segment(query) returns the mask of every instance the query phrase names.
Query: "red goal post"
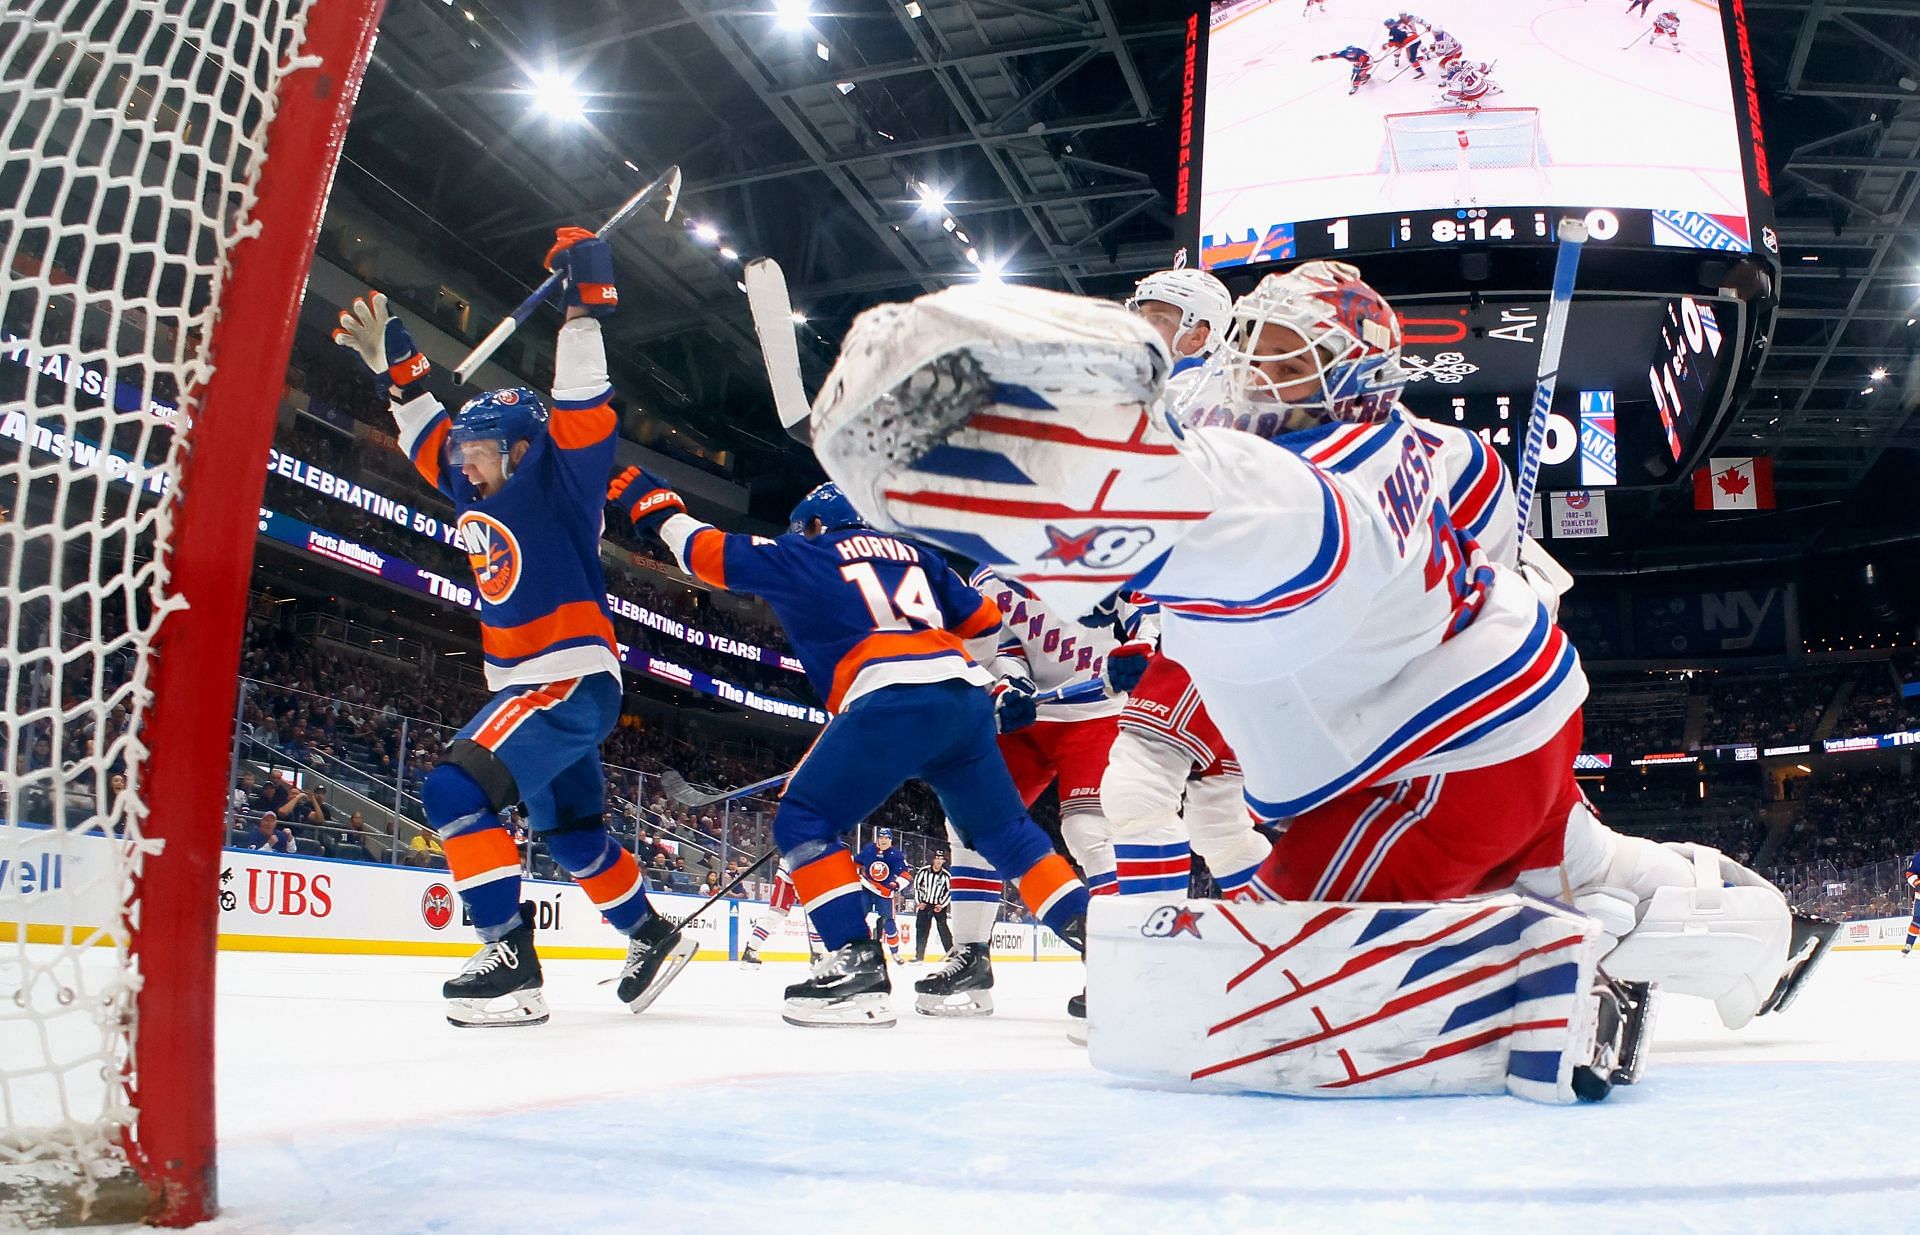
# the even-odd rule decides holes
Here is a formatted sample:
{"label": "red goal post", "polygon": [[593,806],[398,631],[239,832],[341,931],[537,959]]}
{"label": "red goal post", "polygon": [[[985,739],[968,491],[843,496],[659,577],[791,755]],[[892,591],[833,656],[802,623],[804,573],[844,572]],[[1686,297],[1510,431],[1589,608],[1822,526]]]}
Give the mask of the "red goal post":
{"label": "red goal post", "polygon": [[[139,1220],[180,1227],[215,1214],[213,966],[228,763],[246,596],[266,464],[296,320],[330,186],[384,0],[22,0],[0,8],[0,254],[7,278],[0,300],[22,397],[1,388],[18,430],[0,441],[0,501],[9,524],[0,540],[0,611],[11,653],[0,704],[0,858],[56,871],[56,886],[0,881],[0,1095],[0,1225]],[[65,1040],[81,1028],[99,1031],[76,1058]],[[106,912],[81,904],[82,893],[108,896]]]}

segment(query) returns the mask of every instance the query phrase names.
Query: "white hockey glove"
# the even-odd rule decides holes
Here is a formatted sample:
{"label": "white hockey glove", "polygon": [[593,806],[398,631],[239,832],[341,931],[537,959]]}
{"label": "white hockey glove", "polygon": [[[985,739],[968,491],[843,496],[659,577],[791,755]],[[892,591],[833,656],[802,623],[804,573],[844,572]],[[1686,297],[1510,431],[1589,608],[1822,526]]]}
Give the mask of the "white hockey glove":
{"label": "white hockey glove", "polygon": [[333,342],[354,351],[376,378],[385,377],[395,401],[404,402],[412,396],[415,385],[427,376],[431,367],[425,356],[421,354],[404,322],[389,311],[387,297],[375,290],[367,297],[356,298],[348,309],[339,315],[339,328],[332,333]]}
{"label": "white hockey glove", "polygon": [[1517,557],[1518,571],[1535,593],[1546,610],[1550,619],[1557,620],[1561,596],[1571,589],[1575,579],[1534,538],[1527,536],[1522,538]]}

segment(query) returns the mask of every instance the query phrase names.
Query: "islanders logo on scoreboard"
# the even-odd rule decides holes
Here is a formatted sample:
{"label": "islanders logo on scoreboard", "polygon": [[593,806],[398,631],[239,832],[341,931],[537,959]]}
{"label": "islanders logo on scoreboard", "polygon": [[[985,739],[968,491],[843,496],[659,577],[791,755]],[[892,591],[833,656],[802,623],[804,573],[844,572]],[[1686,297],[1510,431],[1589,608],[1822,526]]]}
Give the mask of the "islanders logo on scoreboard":
{"label": "islanders logo on scoreboard", "polygon": [[487,603],[500,604],[509,599],[517,587],[524,570],[521,548],[510,529],[498,519],[476,511],[469,511],[461,516],[459,523],[461,541],[466,547],[478,590]]}
{"label": "islanders logo on scoreboard", "polygon": [[1209,234],[1203,237],[1201,248],[1201,268],[1206,270],[1276,261],[1293,260],[1297,254],[1293,223],[1283,223],[1270,226],[1263,233],[1251,228],[1247,229],[1244,238]]}

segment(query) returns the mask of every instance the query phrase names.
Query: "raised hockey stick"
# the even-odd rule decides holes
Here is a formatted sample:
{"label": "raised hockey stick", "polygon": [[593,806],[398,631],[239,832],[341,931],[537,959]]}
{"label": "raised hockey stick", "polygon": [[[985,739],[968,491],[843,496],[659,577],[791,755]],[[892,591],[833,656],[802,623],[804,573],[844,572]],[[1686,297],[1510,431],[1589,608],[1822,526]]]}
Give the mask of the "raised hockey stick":
{"label": "raised hockey stick", "polygon": [[780,422],[789,435],[805,444],[809,439],[810,404],[803,385],[790,296],[782,268],[769,257],[749,262],[743,269],[749,308],[758,338]]}
{"label": "raised hockey stick", "polygon": [[1628,44],[1623,46],[1620,50],[1627,50],[1649,37],[1652,32],[1652,28],[1650,27]]}
{"label": "raised hockey stick", "polygon": [[1574,288],[1581,251],[1588,235],[1584,221],[1570,217],[1561,219],[1557,231],[1559,243],[1548,314],[1542,337],[1534,395],[1516,485],[1518,532],[1523,537],[1527,535],[1557,378],[1568,312]]}
{"label": "raised hockey stick", "polygon": [[[672,801],[690,808],[698,808],[784,786],[794,773],[788,772],[733,789],[702,791],[693,786],[676,769],[667,769],[660,774],[661,788]],[[1107,689],[1099,681],[1089,681],[1041,692],[1033,697],[1035,704],[1072,704],[1104,697]]]}
{"label": "raised hockey stick", "polygon": [[[559,288],[561,276],[553,272],[482,340],[454,369],[455,380],[463,383]],[[676,165],[669,168],[630,197],[594,234],[604,238],[624,223],[642,204],[663,191],[665,195],[664,219],[670,221],[675,211],[682,181],[681,169]]]}

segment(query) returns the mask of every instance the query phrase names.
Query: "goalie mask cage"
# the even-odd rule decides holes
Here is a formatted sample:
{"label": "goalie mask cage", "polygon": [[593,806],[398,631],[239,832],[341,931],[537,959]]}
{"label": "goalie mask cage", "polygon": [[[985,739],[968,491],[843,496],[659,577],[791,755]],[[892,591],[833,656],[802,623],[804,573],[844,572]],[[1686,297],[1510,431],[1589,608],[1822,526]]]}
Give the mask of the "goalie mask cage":
{"label": "goalie mask cage", "polygon": [[1511,107],[1470,109],[1456,108],[1385,115],[1387,170],[1393,176],[1434,172],[1455,172],[1456,205],[1473,199],[1475,172],[1507,172],[1532,173],[1536,183],[1545,173],[1538,108]]}
{"label": "goalie mask cage", "polygon": [[372,41],[381,0],[4,0],[0,15],[0,481],[0,617],[8,642],[0,686],[0,1226],[142,1219],[181,1226],[215,1213],[213,1042],[214,958],[231,721],[258,504],[298,308],[348,116]]}

